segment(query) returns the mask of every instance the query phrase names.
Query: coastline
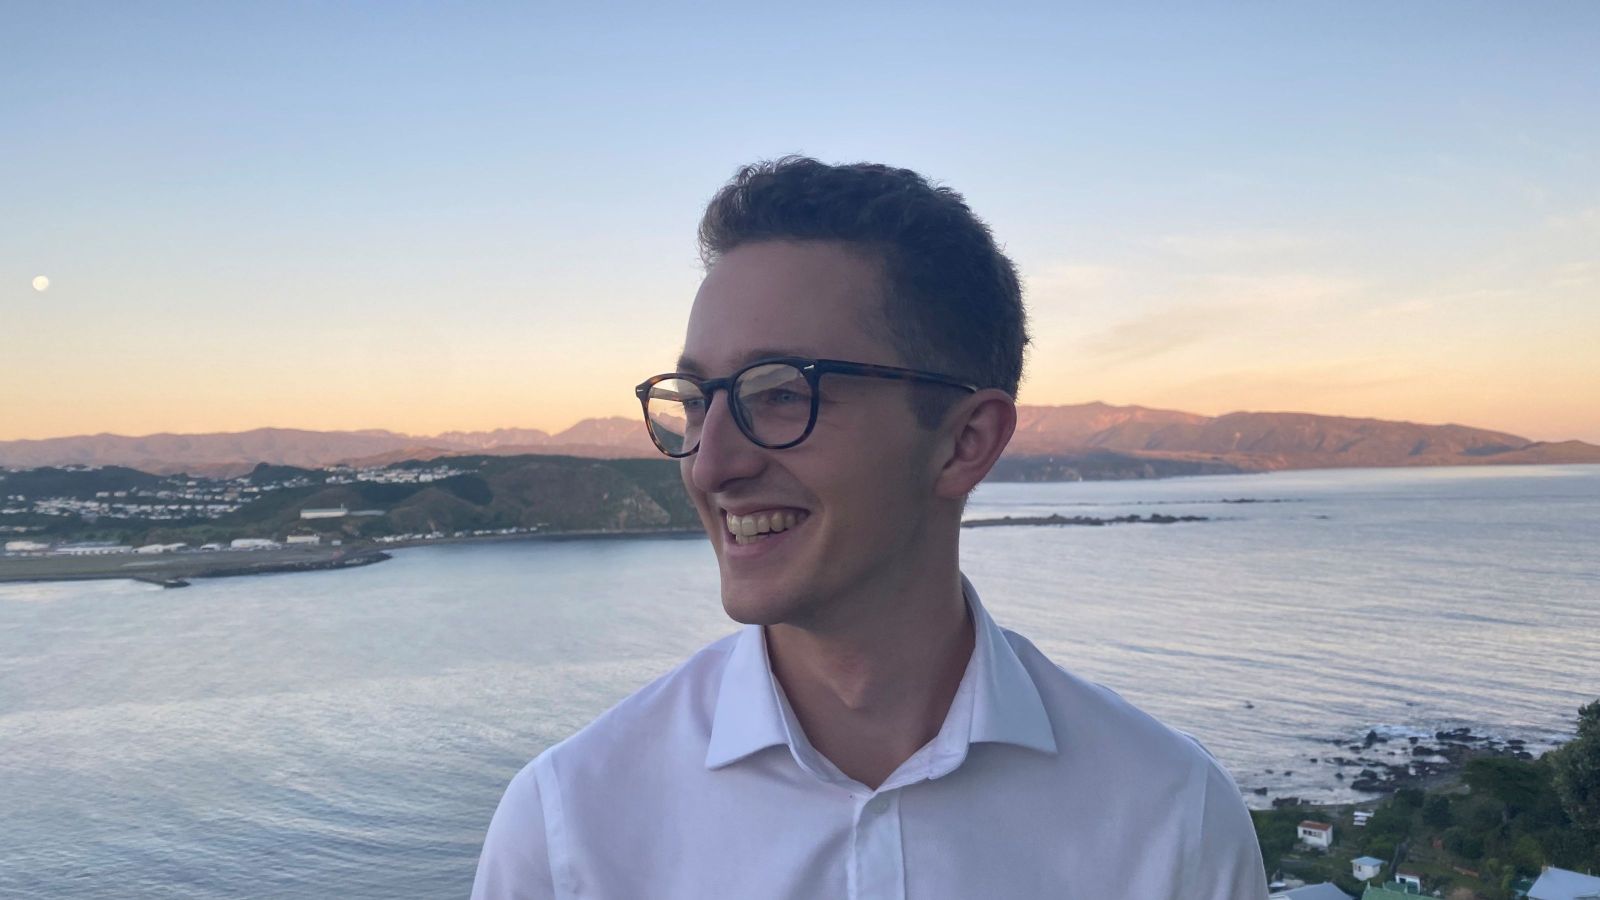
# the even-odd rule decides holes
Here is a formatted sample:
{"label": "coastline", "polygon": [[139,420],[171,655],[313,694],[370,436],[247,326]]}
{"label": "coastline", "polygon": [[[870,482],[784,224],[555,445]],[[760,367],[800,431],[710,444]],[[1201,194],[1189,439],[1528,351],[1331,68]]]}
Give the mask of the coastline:
{"label": "coastline", "polygon": [[[1268,787],[1239,787],[1246,799],[1271,804],[1254,809],[1294,807],[1328,811],[1372,809],[1404,788],[1449,792],[1461,788],[1463,774],[1471,761],[1486,758],[1536,759],[1525,738],[1500,739],[1484,734],[1475,734],[1470,727],[1460,727],[1447,731],[1436,731],[1431,737],[1383,735],[1372,729],[1364,738],[1326,738],[1336,749],[1327,754],[1300,761],[1316,768],[1332,767],[1332,783],[1366,796],[1330,802],[1311,800],[1288,794],[1275,795]],[[1234,773],[1237,780],[1247,780],[1243,773]]]}
{"label": "coastline", "polygon": [[313,545],[247,550],[182,551],[148,555],[125,553],[94,556],[16,556],[0,558],[0,584],[15,583],[127,579],[170,587],[185,587],[188,579],[225,577],[352,568],[378,563],[391,558],[390,550],[421,546],[475,542],[604,540],[654,538],[690,538],[704,535],[699,527],[691,529],[655,529],[595,530],[445,537],[381,543],[365,541],[342,546]]}
{"label": "coastline", "polygon": [[356,547],[316,547],[171,553],[152,556],[125,554],[80,557],[66,556],[23,557],[0,560],[0,584],[13,583],[125,579],[172,587],[184,587],[191,578],[210,578],[350,568],[374,564],[389,559],[391,555],[369,545]]}
{"label": "coastline", "polygon": [[[363,541],[342,546],[287,546],[268,549],[195,551],[189,550],[149,555],[125,553],[90,556],[37,555],[0,557],[0,584],[9,583],[115,579],[128,579],[180,588],[190,579],[350,568],[389,560],[389,550],[446,544],[545,541],[691,539],[705,536],[702,527],[684,528],[602,529],[414,538],[401,541]],[[1119,524],[1169,524],[1214,521],[1204,516],[1133,515],[1105,518],[1053,514],[1048,516],[972,519],[961,522],[963,528],[1016,526],[1025,527],[1096,527]]]}

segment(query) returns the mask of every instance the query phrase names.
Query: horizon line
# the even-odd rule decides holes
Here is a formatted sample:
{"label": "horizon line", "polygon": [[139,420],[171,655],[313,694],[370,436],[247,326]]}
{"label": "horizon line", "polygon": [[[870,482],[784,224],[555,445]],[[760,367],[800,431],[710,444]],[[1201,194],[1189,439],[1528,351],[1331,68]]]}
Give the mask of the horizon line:
{"label": "horizon line", "polygon": [[[559,429],[501,425],[488,428],[451,428],[429,434],[378,427],[321,428],[270,424],[238,429],[179,431],[169,429],[134,434],[110,431],[77,432],[36,437],[0,437],[0,443],[40,442],[78,438],[123,438],[133,440],[170,436],[239,435],[262,431],[289,431],[319,434],[383,434],[422,440],[438,438],[447,434],[486,434],[498,431],[534,431],[554,438],[586,422],[612,420],[633,421],[633,417],[619,414],[583,416]],[[1587,442],[1584,438],[1568,437],[1556,439],[1533,438],[1496,427],[1445,421],[1419,421],[1408,418],[1391,419],[1368,415],[1352,415],[1292,409],[1237,409],[1215,414],[1200,413],[1175,408],[1148,406],[1137,403],[1118,404],[1099,400],[1071,403],[1017,403],[1019,409],[1036,409],[1091,406],[1103,406],[1114,409],[1134,409],[1196,416],[1212,420],[1238,414],[1270,415],[1301,415],[1321,418],[1406,424],[1424,427],[1456,427],[1495,432],[1537,443]]]}

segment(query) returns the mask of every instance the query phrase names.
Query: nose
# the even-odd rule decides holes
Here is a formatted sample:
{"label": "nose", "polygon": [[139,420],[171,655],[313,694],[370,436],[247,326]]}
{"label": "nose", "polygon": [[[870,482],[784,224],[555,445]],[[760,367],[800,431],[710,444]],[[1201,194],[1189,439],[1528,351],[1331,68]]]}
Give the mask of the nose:
{"label": "nose", "polygon": [[734,418],[726,391],[718,391],[711,399],[701,430],[698,450],[689,459],[691,479],[697,489],[708,494],[720,493],[732,482],[758,474],[764,465],[765,451],[753,443],[740,431]]}

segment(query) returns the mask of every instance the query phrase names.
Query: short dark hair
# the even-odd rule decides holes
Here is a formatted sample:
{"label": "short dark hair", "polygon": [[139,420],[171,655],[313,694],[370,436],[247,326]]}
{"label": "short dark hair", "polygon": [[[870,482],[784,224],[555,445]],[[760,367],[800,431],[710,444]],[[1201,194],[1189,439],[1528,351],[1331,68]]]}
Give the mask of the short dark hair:
{"label": "short dark hair", "polygon": [[[883,318],[891,342],[909,366],[937,371],[985,388],[999,388],[1016,397],[1028,338],[1020,284],[1014,264],[997,245],[988,226],[973,214],[960,193],[935,185],[914,171],[877,164],[828,165],[808,157],[789,156],[745,166],[710,201],[699,227],[700,253],[706,266],[741,245],[774,240],[835,241],[856,244],[882,258],[885,276]],[[924,425],[936,425],[950,402],[948,390],[919,393],[917,412]]]}

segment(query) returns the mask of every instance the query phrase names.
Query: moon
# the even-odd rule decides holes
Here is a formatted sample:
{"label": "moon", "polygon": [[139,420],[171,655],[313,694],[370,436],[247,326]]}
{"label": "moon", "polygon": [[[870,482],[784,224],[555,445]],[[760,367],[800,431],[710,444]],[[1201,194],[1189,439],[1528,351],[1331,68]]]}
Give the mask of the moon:
{"label": "moon", "polygon": [[39,275],[32,279],[32,287],[37,292],[43,292],[47,290],[50,284],[49,278],[43,275]]}

